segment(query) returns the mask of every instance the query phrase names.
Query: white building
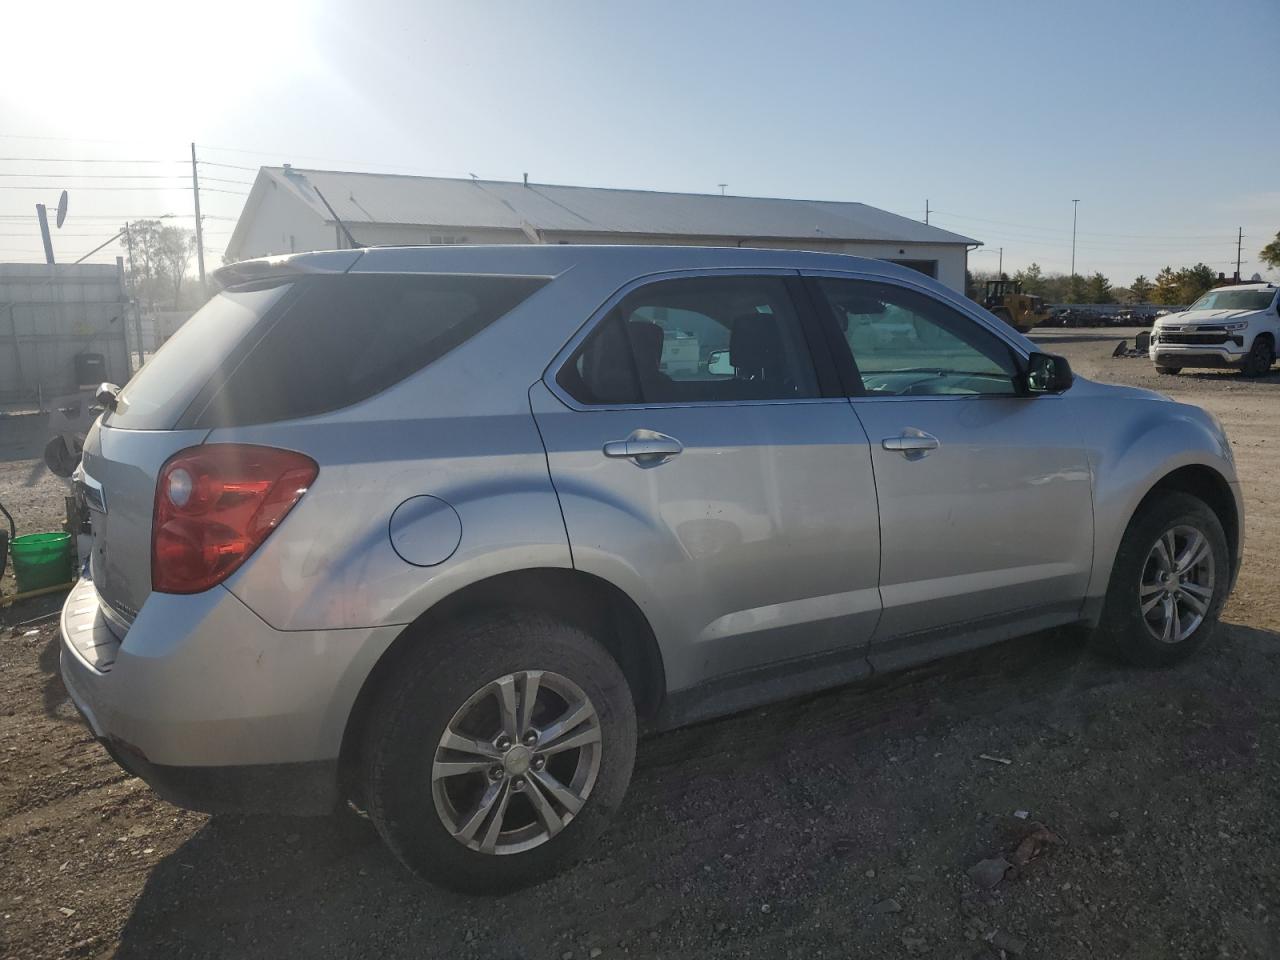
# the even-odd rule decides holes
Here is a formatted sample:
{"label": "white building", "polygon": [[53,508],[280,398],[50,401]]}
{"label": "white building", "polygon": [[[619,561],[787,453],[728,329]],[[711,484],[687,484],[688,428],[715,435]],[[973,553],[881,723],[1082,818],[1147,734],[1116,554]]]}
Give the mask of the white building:
{"label": "white building", "polygon": [[860,203],[760,198],[297,169],[287,166],[261,168],[225,252],[229,261],[286,253],[351,246],[337,221],[339,217],[359,245],[482,243],[636,243],[792,248],[851,254],[901,263],[916,268],[960,292],[964,287],[967,252],[978,241]]}

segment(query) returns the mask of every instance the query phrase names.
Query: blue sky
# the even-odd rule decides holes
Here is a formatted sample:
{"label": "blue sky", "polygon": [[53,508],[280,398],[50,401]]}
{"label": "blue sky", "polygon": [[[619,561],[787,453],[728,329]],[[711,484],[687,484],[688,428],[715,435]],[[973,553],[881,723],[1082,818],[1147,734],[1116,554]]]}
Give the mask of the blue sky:
{"label": "blue sky", "polygon": [[[581,3],[274,3],[233,0],[213,7],[142,0],[123,4],[24,5],[9,33],[34,38],[0,67],[0,172],[36,175],[0,178],[0,259],[40,259],[30,206],[70,187],[73,215],[57,242],[66,255],[85,253],[120,215],[191,212],[180,161],[197,141],[206,177],[245,182],[259,162],[484,177],[606,186],[731,193],[863,201],[920,219],[928,198],[935,223],[1003,248],[1006,270],[1037,260],[1048,271],[1067,270],[1071,253],[1071,199],[1079,199],[1078,271],[1102,270],[1117,282],[1199,260],[1227,270],[1238,226],[1245,228],[1245,273],[1259,269],[1255,252],[1280,229],[1280,6],[1276,0],[1244,0],[1231,6],[1177,2],[867,3]],[[244,182],[210,183],[204,204],[215,261],[243,201]],[[976,253],[973,268],[995,268],[995,254]],[[61,47],[34,41],[62,28]],[[145,173],[156,179],[144,182],[102,175]]]}

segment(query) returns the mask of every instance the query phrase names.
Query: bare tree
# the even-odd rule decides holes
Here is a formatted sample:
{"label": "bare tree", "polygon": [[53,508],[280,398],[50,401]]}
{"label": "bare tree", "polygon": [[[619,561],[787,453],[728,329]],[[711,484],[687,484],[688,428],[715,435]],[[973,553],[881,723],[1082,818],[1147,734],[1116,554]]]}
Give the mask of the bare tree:
{"label": "bare tree", "polygon": [[179,304],[183,284],[193,256],[195,240],[192,231],[153,220],[139,220],[128,224],[129,235],[131,278],[138,297],[152,310],[158,302],[171,300],[174,306]]}

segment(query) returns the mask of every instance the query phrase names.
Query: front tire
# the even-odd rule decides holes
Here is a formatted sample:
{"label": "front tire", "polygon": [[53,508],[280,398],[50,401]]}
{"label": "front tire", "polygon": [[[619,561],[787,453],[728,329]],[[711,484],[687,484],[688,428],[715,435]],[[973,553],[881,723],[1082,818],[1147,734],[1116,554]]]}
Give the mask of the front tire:
{"label": "front tire", "polygon": [[1248,377],[1262,377],[1268,375],[1275,361],[1275,349],[1273,343],[1266,337],[1261,335],[1256,337],[1249,354],[1242,368],[1243,374]]}
{"label": "front tire", "polygon": [[1117,552],[1100,623],[1094,635],[1094,647],[1138,666],[1159,666],[1173,664],[1190,656],[1212,636],[1231,581],[1230,557],[1225,534],[1217,516],[1202,500],[1184,493],[1172,492],[1150,498],[1132,519]]}
{"label": "front tire", "polygon": [[367,731],[364,780],[370,818],[393,853],[417,876],[442,886],[468,893],[499,893],[544,880],[585,854],[623,799],[632,773],[636,743],[636,721],[631,692],[617,664],[599,644],[577,628],[539,613],[507,613],[455,623],[410,652],[381,696]]}

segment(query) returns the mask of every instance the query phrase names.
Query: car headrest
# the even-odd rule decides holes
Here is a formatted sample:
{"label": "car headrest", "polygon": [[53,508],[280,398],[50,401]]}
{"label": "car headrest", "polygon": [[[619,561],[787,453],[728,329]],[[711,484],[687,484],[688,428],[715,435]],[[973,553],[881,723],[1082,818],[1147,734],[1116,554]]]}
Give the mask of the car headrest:
{"label": "car headrest", "polygon": [[665,332],[661,326],[649,321],[633,320],[628,322],[627,328],[636,365],[642,378],[656,374],[659,370],[665,336]]}
{"label": "car headrest", "polygon": [[778,328],[778,318],[770,314],[749,313],[736,319],[732,328],[730,338],[730,363],[740,371],[757,374],[780,363],[783,355],[782,344]]}

